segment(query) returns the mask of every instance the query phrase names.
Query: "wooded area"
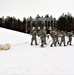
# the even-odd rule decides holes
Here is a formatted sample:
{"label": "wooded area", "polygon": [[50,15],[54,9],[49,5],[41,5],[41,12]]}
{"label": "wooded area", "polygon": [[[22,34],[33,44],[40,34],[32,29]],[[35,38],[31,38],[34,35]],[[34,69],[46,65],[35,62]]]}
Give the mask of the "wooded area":
{"label": "wooded area", "polygon": [[4,16],[0,17],[0,27],[3,27],[9,29],[18,31],[26,33],[29,33],[33,26],[34,27],[35,27],[37,30],[39,26],[42,30],[43,27],[46,27],[47,31],[52,29],[56,29],[65,31],[69,31],[73,30],[74,32],[74,18],[70,13],[66,14],[63,13],[58,19],[57,21],[56,18],[51,15],[50,17],[48,14],[44,16],[46,17],[43,16],[40,16],[39,14],[34,18],[31,17],[31,16],[28,18],[26,18],[24,17],[22,22],[20,19],[16,19],[15,17],[7,16],[5,19]]}

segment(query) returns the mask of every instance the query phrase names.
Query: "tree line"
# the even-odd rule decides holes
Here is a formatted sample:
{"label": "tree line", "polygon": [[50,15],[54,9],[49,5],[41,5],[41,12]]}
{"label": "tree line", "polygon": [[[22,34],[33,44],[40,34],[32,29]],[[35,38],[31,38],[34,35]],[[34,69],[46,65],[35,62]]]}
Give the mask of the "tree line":
{"label": "tree line", "polygon": [[[38,26],[43,27],[45,26],[47,28],[48,31],[50,26],[50,20],[47,19],[49,21],[45,21],[45,23],[44,22],[42,22],[42,20],[39,21],[35,20],[30,16],[29,19],[28,18],[27,19],[24,16],[23,21],[20,20],[20,19],[17,19],[15,17],[10,17],[10,16],[8,16],[5,19],[4,16],[3,17],[0,17],[0,27],[7,28],[8,29],[19,31],[24,33],[29,33],[32,27],[34,26],[38,28]],[[51,27],[52,29],[58,29],[58,30],[69,31],[73,30],[74,31],[74,17],[71,14],[68,13],[68,14],[65,14],[64,13],[58,18],[58,20],[56,20],[56,18],[53,18],[54,21],[56,21],[54,22],[54,27],[53,27],[53,21],[51,21]],[[43,17],[43,16],[39,16],[40,15],[36,16],[37,19],[39,19],[40,17]],[[46,15],[45,18],[49,18],[50,19],[49,15]],[[44,24],[43,24],[44,23]],[[48,24],[47,24],[48,23]],[[45,24],[45,25],[44,25]]]}
{"label": "tree line", "polygon": [[72,31],[73,30],[74,32],[74,18],[71,14],[67,13],[69,14],[62,14],[62,17],[61,15],[57,21],[57,29],[65,31]]}
{"label": "tree line", "polygon": [[7,16],[5,19],[4,16],[0,18],[0,27],[4,27],[5,28],[14,30],[22,32],[26,32],[25,31],[26,26],[25,28],[26,21],[25,17],[22,22],[20,19],[17,19],[14,17]]}

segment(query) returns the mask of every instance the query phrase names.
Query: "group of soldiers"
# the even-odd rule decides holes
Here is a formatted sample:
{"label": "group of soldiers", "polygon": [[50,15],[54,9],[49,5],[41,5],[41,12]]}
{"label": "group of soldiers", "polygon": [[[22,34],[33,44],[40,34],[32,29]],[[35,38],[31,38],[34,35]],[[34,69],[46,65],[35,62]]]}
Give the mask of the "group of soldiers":
{"label": "group of soldiers", "polygon": [[[47,34],[45,26],[43,29],[40,29],[40,26],[37,31],[34,26],[31,31],[30,32],[31,36],[32,35],[31,41],[31,45],[33,45],[33,41],[35,41],[35,45],[38,45],[37,39],[37,35],[40,39],[41,45],[41,47],[44,47],[44,45],[47,45],[46,38],[51,39],[49,37],[50,35],[52,39],[51,43],[52,42],[50,46],[51,47],[59,45],[60,47],[63,43],[64,46],[68,45],[72,45],[72,37],[74,37],[73,32],[73,31],[68,32],[57,30],[52,30],[51,29],[50,34],[51,35]],[[68,38],[67,45],[66,43],[66,35]],[[59,39],[60,37],[60,41]]]}

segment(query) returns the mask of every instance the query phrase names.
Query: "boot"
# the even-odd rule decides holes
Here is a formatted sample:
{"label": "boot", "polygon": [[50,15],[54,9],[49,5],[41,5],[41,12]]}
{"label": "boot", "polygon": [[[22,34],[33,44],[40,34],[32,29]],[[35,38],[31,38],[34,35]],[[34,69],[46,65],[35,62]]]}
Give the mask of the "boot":
{"label": "boot", "polygon": [[66,46],[65,44],[64,46]]}
{"label": "boot", "polygon": [[72,45],[71,43],[70,45]]}
{"label": "boot", "polygon": [[44,47],[42,44],[41,47]]}
{"label": "boot", "polygon": [[70,42],[67,42],[67,46],[69,43]]}
{"label": "boot", "polygon": [[52,47],[52,45],[49,46]]}
{"label": "boot", "polygon": [[37,44],[36,44],[34,45],[39,45]]}
{"label": "boot", "polygon": [[32,42],[31,45],[33,45]]}

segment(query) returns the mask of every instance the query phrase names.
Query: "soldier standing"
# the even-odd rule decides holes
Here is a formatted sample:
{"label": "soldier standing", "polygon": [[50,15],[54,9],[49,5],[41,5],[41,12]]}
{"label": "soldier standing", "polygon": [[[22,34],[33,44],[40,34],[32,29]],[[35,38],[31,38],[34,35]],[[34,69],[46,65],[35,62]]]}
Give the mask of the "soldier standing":
{"label": "soldier standing", "polygon": [[43,28],[43,33],[45,34],[44,39],[45,37],[45,45],[46,43],[46,35],[47,37],[46,27]]}
{"label": "soldier standing", "polygon": [[34,26],[30,32],[31,36],[32,35],[31,41],[31,45],[33,45],[33,41],[35,41],[35,45],[39,45],[37,43],[37,38],[36,37],[37,33],[35,27]]}
{"label": "soldier standing", "polygon": [[45,29],[40,30],[42,31],[41,38],[41,47],[43,47],[46,43],[46,33]]}
{"label": "soldier standing", "polygon": [[42,32],[41,30],[40,27],[38,27],[38,31],[37,32],[39,43],[42,41],[40,39]]}
{"label": "soldier standing", "polygon": [[52,42],[50,46],[52,47],[53,45],[56,46],[56,34],[55,30],[53,30],[50,32],[50,36],[51,36],[53,41]]}
{"label": "soldier standing", "polygon": [[67,33],[68,39],[67,46],[68,44],[73,45],[71,44],[72,42],[73,31]]}
{"label": "soldier standing", "polygon": [[60,47],[63,42],[64,46],[66,46],[65,43],[65,35],[66,35],[64,31],[61,31],[60,35],[61,33],[61,41],[59,45],[60,45]]}
{"label": "soldier standing", "polygon": [[60,30],[56,31],[56,43],[60,44],[59,43],[59,37],[60,31],[58,31]]}

